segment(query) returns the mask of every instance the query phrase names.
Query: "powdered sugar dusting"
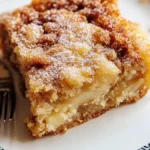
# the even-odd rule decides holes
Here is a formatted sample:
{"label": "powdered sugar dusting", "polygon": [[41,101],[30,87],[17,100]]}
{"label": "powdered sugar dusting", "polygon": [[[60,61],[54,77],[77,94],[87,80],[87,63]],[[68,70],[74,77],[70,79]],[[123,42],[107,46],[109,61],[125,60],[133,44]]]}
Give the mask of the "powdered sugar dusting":
{"label": "powdered sugar dusting", "polygon": [[74,91],[75,89],[79,89],[95,80],[96,73],[98,72],[103,65],[99,65],[102,60],[102,55],[114,64],[121,70],[121,65],[122,59],[130,57],[135,57],[138,62],[138,55],[134,49],[143,49],[147,50],[147,45],[141,46],[140,42],[143,38],[137,36],[135,25],[125,20],[120,15],[115,1],[81,0],[57,0],[59,1],[52,0],[48,0],[43,3],[42,1],[34,1],[32,6],[27,6],[22,9],[17,10],[7,17],[6,16],[5,22],[6,30],[8,30],[11,40],[12,47],[15,48],[13,52],[17,58],[17,62],[22,73],[25,74],[25,80],[30,83],[27,86],[29,90],[33,82],[38,83],[39,89],[43,89],[44,86],[51,84],[52,88],[56,89],[57,91],[65,90],[64,87],[67,87],[66,92],[70,90]]}

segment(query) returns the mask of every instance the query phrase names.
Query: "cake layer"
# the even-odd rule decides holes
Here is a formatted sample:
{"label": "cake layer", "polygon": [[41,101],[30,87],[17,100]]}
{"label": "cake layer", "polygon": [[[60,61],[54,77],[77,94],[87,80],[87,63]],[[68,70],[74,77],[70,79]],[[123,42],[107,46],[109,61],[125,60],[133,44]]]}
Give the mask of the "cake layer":
{"label": "cake layer", "polygon": [[111,108],[116,107],[124,103],[128,103],[136,101],[146,94],[149,84],[150,70],[149,72],[150,64],[149,53],[150,45],[145,37],[137,25],[123,18],[119,12],[118,5],[116,0],[54,0],[35,0],[29,5],[2,16],[0,20],[0,24],[1,30],[0,35],[5,56],[14,64],[22,76],[26,86],[26,97],[31,101],[31,116],[27,119],[26,123],[29,130],[33,136],[38,137],[52,133],[52,134],[59,133],[68,129],[76,124],[82,123],[97,116],[102,112]]}
{"label": "cake layer", "polygon": [[138,79],[140,80],[131,81],[126,83],[122,82],[115,85],[113,89],[111,89],[106,86],[105,85],[102,89],[95,91],[87,91],[71,99],[64,103],[58,104],[52,106],[44,105],[38,109],[38,113],[37,117],[34,117],[26,120],[27,125],[33,136],[38,137],[40,137],[46,134],[51,133],[55,134],[56,133],[68,131],[66,130],[71,127],[74,122],[77,122],[77,124],[80,124],[91,118],[91,119],[98,114],[113,107],[117,107],[121,104],[126,103],[136,102],[138,99],[143,97],[147,91],[147,87],[144,84],[144,80],[142,79]]}

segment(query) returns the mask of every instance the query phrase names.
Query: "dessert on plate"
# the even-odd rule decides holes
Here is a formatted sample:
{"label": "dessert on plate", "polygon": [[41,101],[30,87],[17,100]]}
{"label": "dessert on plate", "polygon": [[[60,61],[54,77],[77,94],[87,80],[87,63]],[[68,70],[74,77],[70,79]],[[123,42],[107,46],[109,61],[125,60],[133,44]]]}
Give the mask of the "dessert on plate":
{"label": "dessert on plate", "polygon": [[31,115],[25,120],[28,129],[34,137],[41,137],[44,135],[52,135],[62,133],[66,131],[70,128],[83,123],[91,119],[99,116],[111,108],[120,106],[122,104],[127,104],[135,102],[144,96],[147,92],[150,84],[149,80],[150,74],[150,46],[146,37],[137,25],[123,18],[120,13],[117,1],[115,0],[33,0],[31,4],[16,10],[11,13],[3,14],[0,21],[1,31],[1,36],[3,51],[6,57],[18,70],[21,74],[26,86],[26,97],[30,100],[31,106]]}

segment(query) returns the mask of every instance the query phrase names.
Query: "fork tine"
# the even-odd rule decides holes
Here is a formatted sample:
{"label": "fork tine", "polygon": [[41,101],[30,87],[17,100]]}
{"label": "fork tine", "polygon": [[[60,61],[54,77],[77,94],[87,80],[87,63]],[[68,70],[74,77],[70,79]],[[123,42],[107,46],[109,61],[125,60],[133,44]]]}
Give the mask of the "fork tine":
{"label": "fork tine", "polygon": [[3,98],[3,94],[4,94],[1,90],[0,92],[0,118],[1,120],[3,109],[3,100],[4,102]]}
{"label": "fork tine", "polygon": [[11,103],[11,107],[9,120],[12,120],[15,110],[16,106],[16,96],[15,92],[13,88],[11,88],[10,91],[10,98],[9,96]]}
{"label": "fork tine", "polygon": [[10,92],[5,92],[4,95],[4,122],[5,122],[7,118],[8,104],[8,95],[9,97],[8,93]]}

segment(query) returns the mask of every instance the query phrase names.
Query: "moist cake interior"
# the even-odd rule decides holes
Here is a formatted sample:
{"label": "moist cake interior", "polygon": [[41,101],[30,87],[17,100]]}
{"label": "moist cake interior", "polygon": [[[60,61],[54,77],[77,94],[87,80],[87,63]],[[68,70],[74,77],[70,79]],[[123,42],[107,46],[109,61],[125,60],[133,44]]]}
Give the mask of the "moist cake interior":
{"label": "moist cake interior", "polygon": [[146,94],[149,84],[149,44],[136,24],[124,19],[120,14],[116,0],[60,0],[56,1],[52,0],[34,0],[31,5],[26,6],[11,13],[3,15],[1,21],[1,26],[2,30],[1,34],[4,52],[6,56],[16,67],[21,73],[26,85],[26,97],[31,101],[31,116],[26,121],[27,126],[32,135],[38,137],[49,134],[56,134],[61,133],[72,127],[85,122],[100,115],[110,108],[120,106],[118,105],[134,102],[138,100]]}

